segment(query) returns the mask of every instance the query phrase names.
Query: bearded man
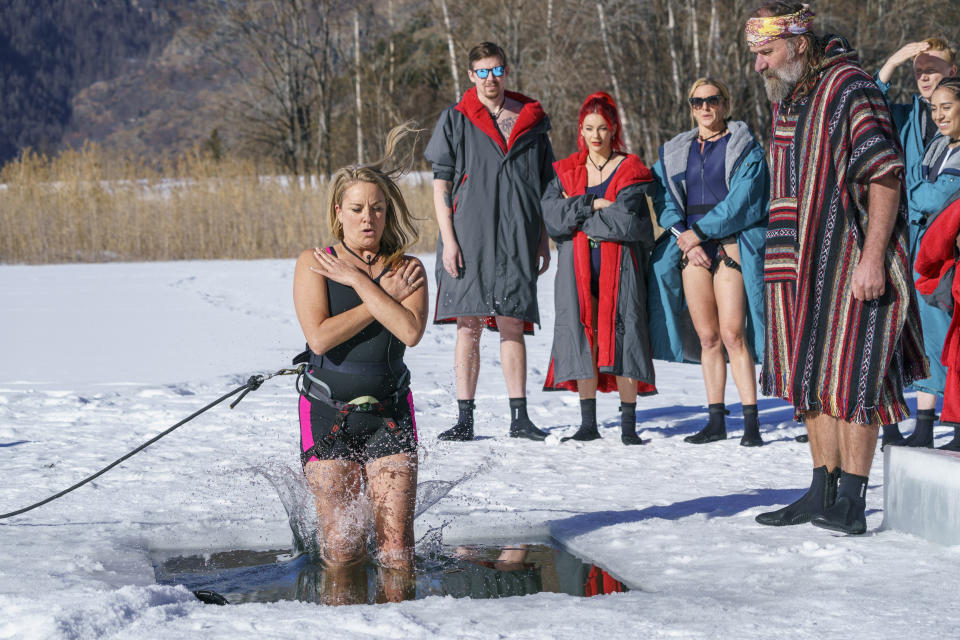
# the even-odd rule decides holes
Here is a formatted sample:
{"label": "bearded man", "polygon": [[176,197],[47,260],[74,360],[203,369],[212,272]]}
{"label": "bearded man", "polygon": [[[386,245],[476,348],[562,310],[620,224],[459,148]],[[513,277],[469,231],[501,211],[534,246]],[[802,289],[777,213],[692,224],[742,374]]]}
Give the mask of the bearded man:
{"label": "bearded man", "polygon": [[816,526],[852,534],[865,533],[865,493],[880,425],[891,424],[909,415],[903,396],[903,386],[928,375],[908,254],[908,225],[901,150],[887,104],[872,78],[859,67],[857,54],[841,36],[817,37],[812,30],[814,14],[807,5],[793,2],[768,2],[755,11],[746,26],[747,40],[773,106],[772,179],[765,262],[766,345],[761,375],[762,392],[783,398],[794,405],[797,419],[805,422],[813,460],[813,480],[807,493],[793,504],[756,517],[760,524],[779,526],[812,522]]}

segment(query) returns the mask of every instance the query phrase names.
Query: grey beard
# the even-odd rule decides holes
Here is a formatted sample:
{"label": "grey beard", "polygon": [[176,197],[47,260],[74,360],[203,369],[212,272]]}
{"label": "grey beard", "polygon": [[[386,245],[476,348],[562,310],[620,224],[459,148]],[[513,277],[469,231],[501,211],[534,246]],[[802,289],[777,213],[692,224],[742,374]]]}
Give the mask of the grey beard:
{"label": "grey beard", "polygon": [[787,64],[780,70],[768,72],[771,75],[764,74],[763,79],[765,90],[771,102],[780,102],[789,97],[797,85],[805,71],[805,61],[801,56],[795,60]]}

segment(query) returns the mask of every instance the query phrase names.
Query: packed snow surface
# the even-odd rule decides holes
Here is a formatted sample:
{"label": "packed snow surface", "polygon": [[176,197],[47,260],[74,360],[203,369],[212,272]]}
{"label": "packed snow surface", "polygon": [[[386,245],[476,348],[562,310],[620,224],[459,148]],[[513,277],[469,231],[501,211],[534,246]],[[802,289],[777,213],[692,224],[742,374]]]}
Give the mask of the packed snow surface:
{"label": "packed snow surface", "polygon": [[[232,410],[221,404],[86,487],[30,513],[0,523],[0,638],[525,638],[646,637],[767,638],[773,637],[952,638],[960,627],[960,547],[942,547],[896,531],[878,530],[882,519],[883,462],[878,452],[867,498],[869,532],[862,537],[845,537],[809,526],[766,528],[754,523],[755,514],[794,500],[809,485],[810,457],[790,408],[774,398],[759,400],[766,447],[738,447],[742,426],[735,386],[727,383],[729,440],[698,447],[682,442],[707,419],[699,367],[657,362],[659,395],[639,399],[638,422],[647,446],[626,448],[619,441],[617,398],[606,394],[597,402],[603,440],[581,444],[558,442],[580,422],[576,394],[541,392],[549,358],[553,314],[552,271],[543,277],[540,294],[542,326],[528,342],[530,416],[553,435],[545,444],[507,438],[508,412],[495,333],[484,335],[475,442],[439,443],[435,436],[455,422],[456,407],[452,367],[454,329],[430,326],[420,346],[408,351],[421,442],[420,479],[454,481],[478,470],[417,519],[417,537],[441,526],[444,543],[541,541],[550,537],[629,584],[631,592],[585,599],[549,593],[497,600],[434,598],[388,605],[331,607],[295,602],[220,607],[200,604],[185,588],[155,585],[150,553],[170,549],[214,550],[285,547],[292,537],[278,494],[261,473],[297,466],[297,397],[290,377],[271,379]],[[290,301],[293,260],[0,267],[0,513],[20,508],[61,490],[239,385],[251,375],[286,367],[304,343]]]}

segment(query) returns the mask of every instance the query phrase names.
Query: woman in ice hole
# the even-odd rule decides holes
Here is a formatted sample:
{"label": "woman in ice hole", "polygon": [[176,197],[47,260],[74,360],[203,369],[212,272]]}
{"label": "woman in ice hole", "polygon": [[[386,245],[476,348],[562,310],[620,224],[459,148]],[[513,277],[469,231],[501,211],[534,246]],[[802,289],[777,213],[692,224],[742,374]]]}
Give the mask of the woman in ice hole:
{"label": "woman in ice hole", "polygon": [[365,556],[369,510],[371,506],[379,566],[413,574],[413,523],[417,478],[417,437],[409,373],[402,359],[406,348],[418,344],[425,330],[428,306],[427,280],[421,262],[403,252],[417,240],[417,230],[396,181],[403,169],[392,166],[398,142],[413,131],[404,124],[388,134],[385,157],[378,162],[341,168],[331,180],[328,213],[329,232],[339,241],[332,246],[306,250],[298,257],[294,278],[294,299],[297,316],[307,342],[307,368],[299,406],[302,460],[306,477],[313,492],[320,523],[319,548],[325,563],[333,570],[354,566]]}
{"label": "woman in ice hole", "polygon": [[739,444],[746,446],[762,446],[758,420],[755,363],[763,354],[763,263],[769,192],[769,175],[763,151],[745,123],[729,119],[732,99],[724,83],[708,78],[699,78],[689,87],[688,102],[694,128],[671,139],[661,148],[659,161],[653,169],[660,181],[655,200],[659,224],[667,230],[654,252],[651,316],[664,321],[652,327],[661,327],[667,336],[655,336],[655,344],[669,344],[668,353],[654,356],[676,361],[696,360],[684,351],[682,328],[685,304],[699,341],[700,356],[709,409],[709,421],[700,431],[684,439],[697,444],[726,439],[724,392],[726,381],[726,355],[743,405],[744,433]]}
{"label": "woman in ice hole", "polygon": [[656,393],[646,310],[646,279],[647,257],[653,244],[652,222],[647,205],[647,194],[655,183],[650,171],[637,156],[625,152],[621,122],[614,101],[607,93],[589,95],[580,110],[577,130],[578,152],[553,164],[555,177],[549,184],[541,201],[546,230],[558,246],[558,264],[555,285],[555,323],[551,360],[544,389],[578,391],[582,422],[576,433],[562,440],[590,441],[600,438],[596,415],[596,392],[618,391],[621,404],[621,441],[626,445],[644,444],[636,432],[636,400],[638,393]]}

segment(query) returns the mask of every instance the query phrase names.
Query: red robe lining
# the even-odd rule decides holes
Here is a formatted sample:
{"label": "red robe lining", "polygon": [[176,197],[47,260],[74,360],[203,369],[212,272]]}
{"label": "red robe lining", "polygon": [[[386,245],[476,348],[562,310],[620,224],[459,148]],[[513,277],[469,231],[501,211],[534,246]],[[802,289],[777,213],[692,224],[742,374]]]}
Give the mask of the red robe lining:
{"label": "red robe lining", "polygon": [[[919,248],[915,266],[916,270],[920,275],[916,282],[917,291],[924,294],[932,294],[945,274],[957,262],[955,242],[960,229],[960,201],[956,201],[939,214],[925,234]],[[954,311],[942,350],[941,361],[947,368],[947,373],[941,422],[960,424],[960,312],[960,278],[954,277],[951,289],[954,301]]]}

